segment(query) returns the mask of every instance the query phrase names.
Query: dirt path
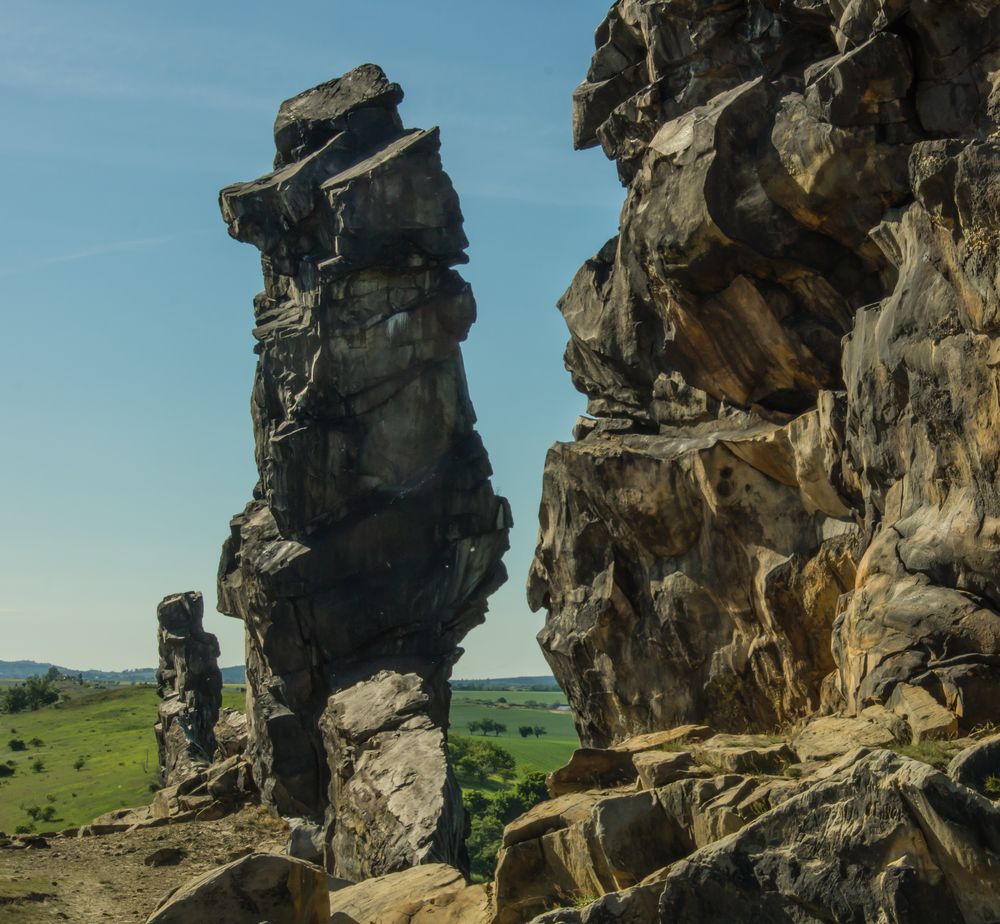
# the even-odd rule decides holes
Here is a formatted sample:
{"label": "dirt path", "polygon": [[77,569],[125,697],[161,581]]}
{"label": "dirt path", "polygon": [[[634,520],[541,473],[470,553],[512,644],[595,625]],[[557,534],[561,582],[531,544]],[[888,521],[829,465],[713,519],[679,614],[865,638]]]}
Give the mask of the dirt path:
{"label": "dirt path", "polygon": [[[41,924],[48,921],[70,921],[74,924],[119,924],[141,924],[166,894],[193,877],[250,851],[279,849],[286,841],[282,825],[259,808],[252,807],[215,822],[189,823],[83,839],[53,838],[48,849],[0,850],[0,924]],[[143,861],[158,848],[179,848],[184,854],[178,864],[151,868]]]}

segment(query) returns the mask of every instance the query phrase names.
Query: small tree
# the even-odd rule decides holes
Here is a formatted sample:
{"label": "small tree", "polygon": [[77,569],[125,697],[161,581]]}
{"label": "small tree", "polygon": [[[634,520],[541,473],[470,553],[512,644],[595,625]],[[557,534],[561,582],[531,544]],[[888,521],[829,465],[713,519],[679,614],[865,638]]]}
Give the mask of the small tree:
{"label": "small tree", "polygon": [[547,729],[545,727],[536,725],[532,727],[532,732],[536,738],[538,738],[543,735],[547,733]]}
{"label": "small tree", "polygon": [[485,734],[482,722],[473,720],[468,722],[467,726],[470,732],[474,734],[478,732]]}
{"label": "small tree", "polygon": [[507,726],[503,723],[496,722],[492,722],[492,727],[491,729],[495,735],[495,736],[499,736],[501,734],[506,734],[507,730]]}
{"label": "small tree", "polygon": [[33,772],[37,773],[41,773],[45,768],[44,761],[40,758],[36,758],[31,764],[31,768]]}
{"label": "small tree", "polygon": [[518,731],[521,737],[524,738],[530,737],[533,733],[533,729],[532,726],[519,726]]}
{"label": "small tree", "polygon": [[78,771],[82,769],[85,765],[86,761],[83,756],[79,756],[74,762],[73,765],[74,769]]}

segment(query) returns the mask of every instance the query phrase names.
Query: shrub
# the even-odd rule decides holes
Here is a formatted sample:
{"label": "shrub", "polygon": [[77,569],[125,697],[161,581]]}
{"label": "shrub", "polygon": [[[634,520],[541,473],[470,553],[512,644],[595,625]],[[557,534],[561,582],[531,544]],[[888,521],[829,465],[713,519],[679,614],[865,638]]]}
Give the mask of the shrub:
{"label": "shrub", "polygon": [[39,748],[44,746],[44,741],[37,737],[31,739],[30,743],[33,748]]}
{"label": "shrub", "polygon": [[23,751],[27,749],[26,743],[21,739],[14,738],[9,740],[8,746],[11,751]]}
{"label": "shrub", "polygon": [[73,763],[73,768],[78,771],[82,769],[85,765],[86,761],[83,756],[79,756]]}
{"label": "shrub", "polygon": [[33,772],[38,773],[44,771],[45,767],[44,761],[40,758],[36,758],[31,764],[31,768]]}
{"label": "shrub", "polygon": [[0,778],[7,777],[14,775],[15,769],[13,765],[8,763],[6,764],[0,764]]}

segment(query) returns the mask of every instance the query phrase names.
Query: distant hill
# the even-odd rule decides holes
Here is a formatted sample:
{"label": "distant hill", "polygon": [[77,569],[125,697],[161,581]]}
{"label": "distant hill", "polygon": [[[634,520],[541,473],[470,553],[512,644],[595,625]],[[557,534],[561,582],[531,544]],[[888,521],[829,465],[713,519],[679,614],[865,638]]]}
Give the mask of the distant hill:
{"label": "distant hill", "polygon": [[[45,674],[53,665],[62,673],[72,676],[82,675],[85,680],[94,681],[128,683],[155,682],[155,667],[149,667],[112,671],[92,669],[84,670],[28,660],[12,661],[0,661],[0,680],[22,680],[31,676]],[[452,687],[457,690],[479,690],[486,691],[509,690],[524,690],[538,692],[561,690],[552,675],[548,675],[452,680]],[[224,683],[241,684],[246,682],[245,666],[240,665],[221,668]]]}
{"label": "distant hill", "polygon": [[[47,673],[50,668],[54,666],[62,673],[72,676],[82,675],[84,680],[93,681],[132,683],[155,682],[155,667],[129,669],[118,671],[107,671],[92,669],[84,670],[28,660],[16,661],[0,661],[0,680],[22,680],[32,676]],[[245,666],[240,665],[221,668],[224,683],[245,683]]]}
{"label": "distant hill", "polygon": [[535,692],[556,691],[561,690],[552,675],[541,675],[539,676],[527,676],[500,678],[468,679],[451,680],[452,689],[461,690],[480,690],[484,691],[499,690],[527,690]]}

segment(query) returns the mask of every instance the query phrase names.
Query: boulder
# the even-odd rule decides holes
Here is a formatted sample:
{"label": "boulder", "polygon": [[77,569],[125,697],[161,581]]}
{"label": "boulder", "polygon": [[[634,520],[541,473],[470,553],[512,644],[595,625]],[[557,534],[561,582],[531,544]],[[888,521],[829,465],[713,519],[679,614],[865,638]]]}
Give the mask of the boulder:
{"label": "boulder", "polygon": [[417,675],[383,671],[332,696],[319,722],[330,763],[327,855],[327,869],[335,876],[353,881],[376,877],[426,863],[465,864],[464,815],[460,789],[448,762],[445,728],[435,714],[434,691]]}
{"label": "boulder", "polygon": [[330,915],[326,876],[322,868],[283,855],[254,853],[227,865],[210,871],[178,888],[163,901],[147,920],[147,924],[258,924],[265,921],[269,924],[328,924]]}
{"label": "boulder", "polygon": [[958,783],[975,790],[995,800],[1000,794],[1000,735],[993,735],[962,750],[952,759],[947,768],[948,775]]}
{"label": "boulder", "polygon": [[367,880],[330,893],[331,924],[490,924],[489,904],[485,886],[468,886],[462,874],[454,868],[439,864],[427,864],[401,872]]}

